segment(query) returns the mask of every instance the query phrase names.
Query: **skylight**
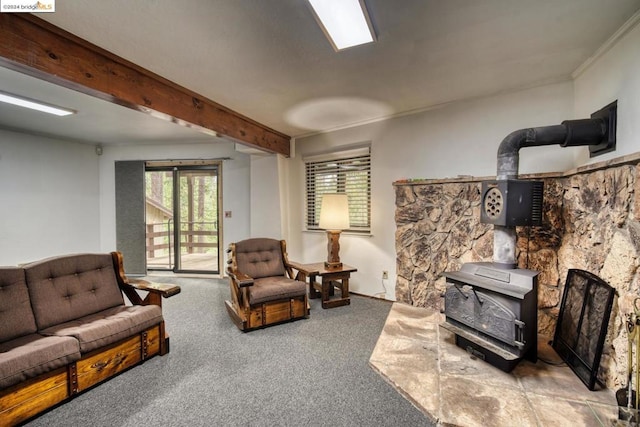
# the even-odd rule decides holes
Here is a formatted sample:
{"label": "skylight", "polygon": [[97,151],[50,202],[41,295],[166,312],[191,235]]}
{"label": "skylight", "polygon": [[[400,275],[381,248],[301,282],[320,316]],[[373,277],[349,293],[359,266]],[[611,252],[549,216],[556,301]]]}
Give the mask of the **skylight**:
{"label": "skylight", "polygon": [[375,41],[375,35],[371,25],[366,7],[363,0],[308,0],[312,7],[318,22],[336,51],[339,51],[351,47]]}

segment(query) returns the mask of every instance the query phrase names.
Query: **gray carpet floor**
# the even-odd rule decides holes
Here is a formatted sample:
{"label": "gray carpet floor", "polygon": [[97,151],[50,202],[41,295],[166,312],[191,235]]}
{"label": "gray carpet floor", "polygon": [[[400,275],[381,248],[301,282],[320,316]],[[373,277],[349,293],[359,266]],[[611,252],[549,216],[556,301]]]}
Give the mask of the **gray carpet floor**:
{"label": "gray carpet floor", "polygon": [[155,357],[90,390],[31,421],[28,426],[365,426],[428,426],[429,421],[367,365],[391,306],[390,302],[352,295],[351,305],[323,310],[319,300],[311,300],[311,318],[245,333],[238,330],[228,317],[223,302],[229,295],[227,280],[157,277],[154,281],[175,283],[182,286],[182,293],[164,301],[164,312],[167,329],[171,337],[171,353],[162,357]]}

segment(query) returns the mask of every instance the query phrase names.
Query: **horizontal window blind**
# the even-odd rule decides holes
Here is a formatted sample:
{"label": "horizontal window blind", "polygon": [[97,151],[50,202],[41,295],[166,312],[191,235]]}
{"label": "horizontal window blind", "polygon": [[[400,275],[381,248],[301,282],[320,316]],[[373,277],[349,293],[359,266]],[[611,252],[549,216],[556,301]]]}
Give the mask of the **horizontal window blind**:
{"label": "horizontal window blind", "polygon": [[349,203],[350,231],[369,232],[371,227],[371,217],[370,212],[371,184],[370,153],[319,161],[306,161],[306,188],[307,202],[306,221],[307,229],[318,229],[322,196],[329,193],[347,193]]}

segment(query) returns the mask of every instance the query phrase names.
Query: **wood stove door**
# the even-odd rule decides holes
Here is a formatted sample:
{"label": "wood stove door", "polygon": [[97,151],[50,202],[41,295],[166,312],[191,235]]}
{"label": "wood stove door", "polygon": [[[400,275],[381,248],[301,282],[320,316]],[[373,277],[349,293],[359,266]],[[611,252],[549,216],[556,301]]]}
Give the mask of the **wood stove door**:
{"label": "wood stove door", "polygon": [[488,294],[478,290],[469,285],[450,284],[445,295],[445,315],[450,318],[467,326],[512,346],[521,347],[523,333],[521,328],[525,325],[517,319],[515,313],[495,298]]}
{"label": "wood stove door", "polygon": [[472,290],[469,285],[450,284],[445,294],[445,314],[448,319],[452,319],[465,325],[473,329],[476,329],[475,313],[476,312]]}

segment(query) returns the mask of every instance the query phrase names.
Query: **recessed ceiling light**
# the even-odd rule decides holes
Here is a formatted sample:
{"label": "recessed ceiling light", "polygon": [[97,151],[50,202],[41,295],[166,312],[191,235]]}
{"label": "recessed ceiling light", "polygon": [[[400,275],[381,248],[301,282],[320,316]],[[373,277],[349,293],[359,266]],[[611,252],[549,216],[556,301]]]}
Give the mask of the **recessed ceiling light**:
{"label": "recessed ceiling light", "polygon": [[77,111],[56,106],[27,98],[15,95],[0,91],[0,102],[2,102],[14,105],[39,111],[59,116],[65,116],[75,114]]}
{"label": "recessed ceiling light", "polygon": [[367,10],[363,0],[308,0],[311,6],[317,21],[327,36],[335,50],[338,51],[351,47],[375,41],[375,35],[373,31]]}

